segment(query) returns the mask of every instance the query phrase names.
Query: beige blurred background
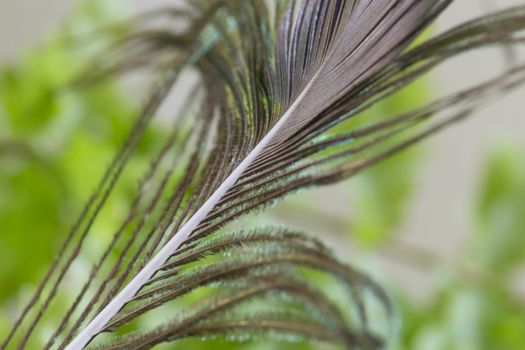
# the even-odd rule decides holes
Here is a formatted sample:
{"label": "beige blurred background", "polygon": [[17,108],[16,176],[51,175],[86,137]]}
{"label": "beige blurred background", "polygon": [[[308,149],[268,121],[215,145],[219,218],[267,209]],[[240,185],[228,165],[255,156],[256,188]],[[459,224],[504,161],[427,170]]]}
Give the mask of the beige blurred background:
{"label": "beige blurred background", "polygon": [[[409,216],[401,230],[402,240],[422,249],[430,249],[445,261],[455,258],[461,248],[463,239],[471,232],[471,206],[485,155],[491,144],[510,139],[525,142],[525,120],[523,116],[525,93],[525,88],[490,106],[473,118],[440,134],[427,142],[424,167],[417,179],[415,198],[412,202]],[[49,32],[53,31],[70,12],[75,0],[0,0],[0,64],[12,60],[17,60],[25,51],[41,42]],[[487,55],[475,56],[456,60],[434,74],[436,89],[444,91],[448,86],[462,86],[503,67],[503,55],[499,52],[492,52]],[[488,10],[523,3],[523,1],[511,0],[484,1],[480,0],[458,0],[438,21],[437,32],[441,31],[463,20],[482,14]],[[413,282],[416,296],[426,295],[431,283],[428,275],[424,272],[388,263],[387,270],[400,278]],[[330,206],[331,198],[339,193],[337,186],[319,191],[320,201],[326,200],[326,206]],[[165,1],[142,1],[142,6],[151,6]]]}

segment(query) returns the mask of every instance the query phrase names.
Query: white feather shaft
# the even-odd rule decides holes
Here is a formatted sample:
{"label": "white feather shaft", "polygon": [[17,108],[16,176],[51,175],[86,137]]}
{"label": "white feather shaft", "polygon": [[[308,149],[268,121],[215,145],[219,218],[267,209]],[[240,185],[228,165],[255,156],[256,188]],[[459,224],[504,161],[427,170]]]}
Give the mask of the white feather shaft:
{"label": "white feather shaft", "polygon": [[117,295],[76,337],[66,348],[66,350],[82,350],[95,336],[101,332],[108,323],[136,294],[153,276],[179,248],[190,236],[193,231],[205,220],[208,215],[224,196],[236,183],[249,166],[253,163],[271,141],[278,132],[290,118],[301,102],[315,79],[312,80],[281,118],[261,141],[237,167],[189,220],[183,226],[174,236],[147,264]]}

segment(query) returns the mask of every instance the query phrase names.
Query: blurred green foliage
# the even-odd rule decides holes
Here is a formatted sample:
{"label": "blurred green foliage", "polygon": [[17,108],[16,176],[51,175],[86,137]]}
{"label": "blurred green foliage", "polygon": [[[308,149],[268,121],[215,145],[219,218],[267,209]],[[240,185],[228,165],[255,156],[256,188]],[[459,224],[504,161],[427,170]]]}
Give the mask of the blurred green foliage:
{"label": "blurred green foliage", "polygon": [[[389,242],[393,234],[401,227],[413,190],[413,185],[418,169],[422,162],[421,147],[410,149],[385,160],[353,178],[349,183],[349,199],[352,206],[352,210],[348,231],[354,239],[364,247],[377,248]],[[387,98],[351,122],[350,126],[359,127],[369,123],[400,115],[418,106],[423,105],[431,99],[432,89],[427,79],[421,77],[406,88]],[[418,37],[412,45],[413,46],[423,42],[429,38],[432,32],[432,28],[427,30]],[[400,140],[393,137],[392,144]]]}
{"label": "blurred green foliage", "polygon": [[507,278],[513,267],[524,260],[525,244],[525,155],[522,147],[511,145],[507,145],[490,155],[488,168],[483,179],[483,184],[477,204],[477,220],[479,235],[473,244],[473,253],[481,265],[488,269],[498,272],[499,277]]}
{"label": "blurred green foliage", "polygon": [[[112,82],[98,84],[95,88],[71,89],[66,86],[78,74],[86,60],[86,51],[77,50],[66,38],[75,34],[79,27],[87,31],[108,20],[109,7],[102,1],[88,3],[82,7],[72,21],[63,27],[59,35],[52,38],[42,48],[32,51],[19,60],[0,69],[0,253],[2,260],[0,267],[0,300],[9,302],[24,282],[34,282],[39,280],[43,270],[48,266],[73,221],[93,190],[107,165],[122,142],[136,113],[136,108]],[[118,189],[119,194],[110,206],[116,211],[121,207],[125,207],[136,181],[135,176],[129,176]],[[151,135],[140,146],[137,159],[129,167],[139,169],[142,161],[141,154],[146,154],[153,145]]]}
{"label": "blurred green foliage", "polygon": [[525,349],[525,298],[520,292],[516,282],[523,282],[524,275],[516,276],[525,266],[525,146],[520,144],[498,146],[489,156],[479,189],[479,195],[475,203],[476,220],[472,234],[460,259],[451,266],[441,267],[439,273],[441,279],[436,287],[436,297],[429,304],[422,307],[412,304],[410,299],[404,297],[403,314],[405,328],[399,349],[436,350],[462,349],[469,350],[512,350]]}
{"label": "blurred green foliage", "polygon": [[[418,167],[421,163],[421,148],[412,148],[380,163],[368,169],[349,181],[349,198],[352,208],[348,231],[357,242],[368,248],[378,247],[387,243],[392,236],[401,225],[411,197],[414,182]],[[386,100],[357,119],[356,127],[363,123],[369,123],[374,120],[378,121],[388,116],[398,115],[417,105],[422,104],[430,99],[430,89],[426,80],[420,80]]]}
{"label": "blurred green foliage", "polygon": [[[5,334],[21,302],[26,299],[30,286],[38,281],[48,266],[69,228],[127,133],[137,109],[114,82],[106,82],[89,89],[68,89],[63,87],[78,73],[90,51],[82,50],[64,38],[78,36],[122,16],[118,2],[88,1],[55,38],[50,39],[45,46],[0,69],[0,334]],[[522,147],[514,145],[498,149],[490,155],[477,200],[473,234],[460,261],[441,267],[435,298],[425,305],[414,304],[409,296],[399,295],[403,325],[398,348],[420,350],[510,350],[525,349],[525,302],[512,287],[516,272],[525,262],[525,154]],[[389,243],[403,219],[420,159],[417,150],[412,150],[389,160],[356,177],[349,185],[353,212],[347,223],[348,230],[366,249],[373,249]],[[111,228],[126,210],[140,174],[145,165],[145,157],[156,145],[154,139],[160,130],[153,128],[139,147],[138,154],[129,166],[132,170],[117,189],[108,206],[114,215],[106,215],[108,222],[101,224]],[[219,338],[203,342],[198,339],[160,346],[159,349],[317,349],[320,345],[301,342],[283,344],[275,340],[254,343],[232,342]],[[355,125],[399,113],[418,102],[423,103],[429,96],[429,87],[423,81],[379,105],[357,121]],[[101,37],[99,44],[110,38]]]}

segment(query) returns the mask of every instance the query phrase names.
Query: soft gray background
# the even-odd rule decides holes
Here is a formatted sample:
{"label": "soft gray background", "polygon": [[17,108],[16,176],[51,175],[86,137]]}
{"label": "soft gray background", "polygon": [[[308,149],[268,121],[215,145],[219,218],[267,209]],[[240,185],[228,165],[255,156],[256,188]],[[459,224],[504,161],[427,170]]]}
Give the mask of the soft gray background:
{"label": "soft gray background", "polygon": [[[471,232],[471,207],[480,169],[487,151],[491,144],[510,139],[525,141],[525,119],[523,113],[525,88],[495,103],[475,117],[443,133],[429,141],[426,146],[427,160],[417,182],[417,194],[413,201],[409,216],[402,230],[403,240],[422,249],[432,249],[446,263],[455,257],[461,249],[463,238]],[[18,59],[27,49],[36,45],[69,14],[75,0],[0,0],[0,63]],[[462,86],[503,67],[502,54],[495,52],[480,57],[473,56],[455,61],[433,75],[439,90],[451,86]],[[479,0],[459,0],[443,15],[437,26],[438,32],[465,19],[480,15],[489,8],[498,8],[523,3],[523,1],[511,0],[483,1]],[[431,283],[429,275],[423,268],[419,271],[399,264],[385,263],[388,272],[399,278],[410,282],[409,288],[415,290],[416,296],[427,296]],[[326,201],[325,208],[330,206],[340,191],[335,187],[318,191],[320,202]],[[154,3],[167,3],[163,1],[142,1],[149,7]]]}

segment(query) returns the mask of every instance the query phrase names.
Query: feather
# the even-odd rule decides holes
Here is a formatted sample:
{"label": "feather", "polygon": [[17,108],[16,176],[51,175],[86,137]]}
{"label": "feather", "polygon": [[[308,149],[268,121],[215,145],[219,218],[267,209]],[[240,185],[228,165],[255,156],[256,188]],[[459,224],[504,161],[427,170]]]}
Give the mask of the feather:
{"label": "feather", "polygon": [[[162,342],[203,335],[263,332],[302,336],[343,345],[349,349],[380,349],[388,339],[372,331],[364,294],[374,295],[391,322],[396,318],[386,293],[373,280],[337,260],[317,239],[276,228],[227,233],[223,228],[234,220],[304,188],[341,181],[468,116],[492,98],[510,91],[525,81],[525,66],[517,64],[498,76],[409,111],[357,129],[347,129],[351,120],[450,58],[475,49],[502,44],[509,46],[524,43],[525,11],[524,5],[465,23],[419,45],[410,45],[453,0],[314,0],[269,2],[261,0],[194,0],[184,8],[139,15],[137,28],[101,55],[77,85],[92,83],[109,75],[135,69],[149,69],[160,76],[127,139],[67,237],[56,260],[0,348],[5,350],[18,335],[18,349],[25,348],[81,253],[93,227],[152,118],[184,71],[198,71],[200,80],[182,114],[173,120],[172,130],[159,149],[136,192],[128,214],[101,255],[44,348],[75,350],[91,346],[102,349],[148,348]],[[180,315],[149,330],[98,341],[100,334],[120,329],[172,302],[210,288],[214,291],[203,306],[180,311]],[[317,270],[338,280],[347,292],[348,300],[356,311],[352,321],[326,295],[303,274],[303,269]],[[190,24],[183,30],[150,28],[147,21],[160,17],[187,19]],[[261,299],[269,309],[255,311],[242,305]]]}

